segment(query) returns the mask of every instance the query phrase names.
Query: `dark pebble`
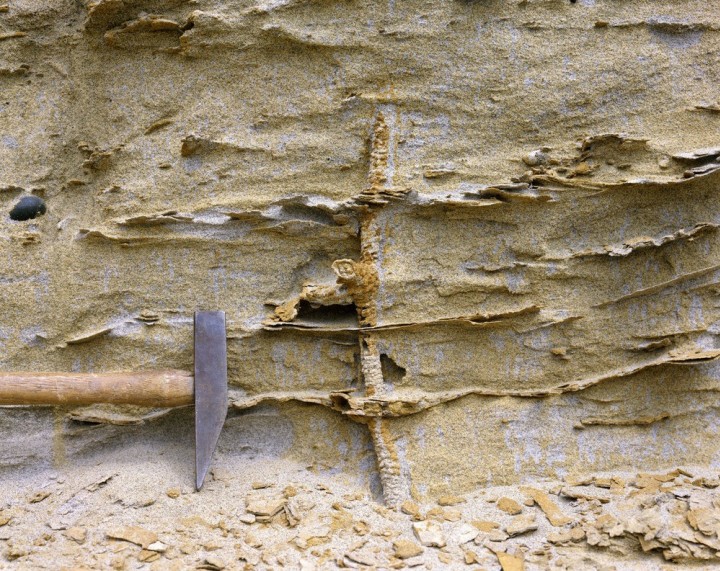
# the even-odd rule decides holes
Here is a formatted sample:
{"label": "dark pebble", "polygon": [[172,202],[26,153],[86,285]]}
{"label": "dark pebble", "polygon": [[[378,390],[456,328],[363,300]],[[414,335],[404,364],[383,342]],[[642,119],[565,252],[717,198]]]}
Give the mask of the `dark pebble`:
{"label": "dark pebble", "polygon": [[10,217],[12,220],[21,221],[29,220],[46,213],[46,207],[44,201],[40,198],[36,196],[25,196],[19,200],[19,201],[10,212]]}

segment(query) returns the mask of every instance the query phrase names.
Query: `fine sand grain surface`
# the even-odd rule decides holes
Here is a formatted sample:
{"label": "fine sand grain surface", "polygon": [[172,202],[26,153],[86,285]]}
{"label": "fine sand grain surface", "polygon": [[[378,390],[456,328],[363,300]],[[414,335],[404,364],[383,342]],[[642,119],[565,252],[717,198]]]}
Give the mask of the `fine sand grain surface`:
{"label": "fine sand grain surface", "polygon": [[193,313],[221,309],[227,316],[228,415],[205,490],[193,494],[193,418],[191,409],[106,405],[0,408],[0,567],[15,569],[301,569],[425,567],[431,569],[699,569],[720,564],[720,257],[720,0],[0,0],[0,371],[99,373],[193,368]]}

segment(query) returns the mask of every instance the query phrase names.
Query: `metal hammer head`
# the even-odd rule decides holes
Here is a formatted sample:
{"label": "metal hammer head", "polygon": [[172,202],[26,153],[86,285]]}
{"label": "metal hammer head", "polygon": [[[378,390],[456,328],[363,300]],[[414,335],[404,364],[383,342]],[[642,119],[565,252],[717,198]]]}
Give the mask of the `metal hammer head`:
{"label": "metal hammer head", "polygon": [[227,379],[227,362],[225,312],[220,311],[204,311],[195,313],[194,324],[194,384],[195,418],[196,478],[196,489],[200,490],[210,465],[213,452],[217,444],[227,413],[228,398]]}

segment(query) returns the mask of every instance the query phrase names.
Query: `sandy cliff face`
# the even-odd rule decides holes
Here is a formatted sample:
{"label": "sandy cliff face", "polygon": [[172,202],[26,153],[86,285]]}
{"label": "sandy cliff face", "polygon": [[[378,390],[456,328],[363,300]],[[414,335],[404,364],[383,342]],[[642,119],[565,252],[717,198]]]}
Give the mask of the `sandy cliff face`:
{"label": "sandy cliff face", "polygon": [[[389,506],[486,488],[620,471],[668,470],[681,466],[717,471],[719,463],[720,207],[720,6],[717,2],[561,0],[395,2],[102,0],[91,2],[26,0],[0,5],[0,369],[91,372],[192,367],[192,313],[199,308],[227,311],[231,412],[217,462],[242,454],[310,464],[354,476],[356,485],[382,495]],[[189,420],[184,412],[95,406],[72,410],[11,408],[0,411],[0,464],[8,480],[50,468],[62,471],[154,441],[158,450]],[[45,200],[46,214],[21,223],[8,214],[29,193]],[[180,464],[189,449],[167,451]]]}

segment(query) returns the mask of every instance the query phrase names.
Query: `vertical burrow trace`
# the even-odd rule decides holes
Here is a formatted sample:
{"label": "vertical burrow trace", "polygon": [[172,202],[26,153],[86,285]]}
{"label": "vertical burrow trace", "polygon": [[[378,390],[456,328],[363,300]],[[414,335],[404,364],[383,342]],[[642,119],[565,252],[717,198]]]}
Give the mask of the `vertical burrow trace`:
{"label": "vertical burrow trace", "polygon": [[[377,345],[376,334],[369,330],[363,330],[377,325],[377,311],[379,283],[378,258],[381,230],[377,223],[377,209],[387,202],[380,197],[388,191],[392,194],[392,182],[388,166],[391,143],[391,132],[383,114],[379,112],[376,117],[371,140],[368,181],[370,185],[362,192],[361,199],[368,204],[360,206],[360,237],[361,253],[359,261],[339,260],[334,266],[338,276],[338,281],[346,287],[357,307],[360,326],[359,338],[361,361],[361,373],[366,391],[366,396],[381,399],[386,396],[388,389],[383,377],[380,352]],[[366,418],[373,443],[385,502],[388,507],[398,508],[409,497],[409,487],[403,476],[395,442],[388,425],[391,420],[381,417]]]}

